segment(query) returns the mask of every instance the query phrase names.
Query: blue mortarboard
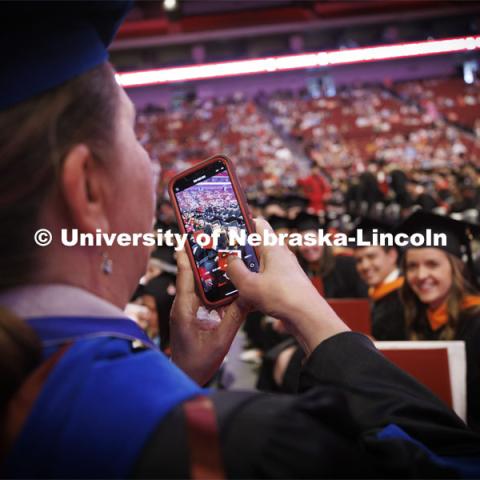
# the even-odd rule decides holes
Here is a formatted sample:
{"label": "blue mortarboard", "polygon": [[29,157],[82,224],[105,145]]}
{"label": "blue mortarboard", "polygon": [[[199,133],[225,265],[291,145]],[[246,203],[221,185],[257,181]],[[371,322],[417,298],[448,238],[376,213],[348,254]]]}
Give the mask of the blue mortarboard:
{"label": "blue mortarboard", "polygon": [[61,1],[5,2],[1,3],[0,42],[2,50],[2,66],[0,70],[0,109],[5,109],[27,99],[60,85],[70,79],[104,62],[108,57],[107,48],[131,5],[131,0],[107,1]]}

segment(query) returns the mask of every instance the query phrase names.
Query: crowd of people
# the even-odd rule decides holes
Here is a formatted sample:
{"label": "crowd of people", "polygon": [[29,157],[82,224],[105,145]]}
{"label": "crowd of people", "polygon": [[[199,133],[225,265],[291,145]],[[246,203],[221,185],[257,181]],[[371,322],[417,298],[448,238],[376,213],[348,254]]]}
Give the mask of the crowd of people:
{"label": "crowd of people", "polygon": [[[189,120],[193,114],[212,123],[203,137],[204,155],[220,148],[232,154],[249,196],[250,207],[254,215],[267,217],[276,232],[311,232],[320,228],[333,232],[350,232],[358,228],[377,228],[387,232],[420,209],[433,223],[444,215],[478,224],[480,201],[480,143],[475,137],[474,122],[466,121],[462,108],[478,113],[475,89],[456,79],[440,79],[381,86],[343,87],[332,97],[314,98],[306,92],[284,91],[269,95],[262,93],[254,101],[238,95],[229,99],[188,103],[172,112],[164,111],[160,116],[166,124],[168,118],[194,129]],[[478,429],[478,414],[474,406],[478,398],[476,386],[478,365],[472,353],[477,346],[475,320],[466,328],[461,318],[477,316],[476,279],[479,275],[474,266],[478,244],[469,242],[470,261],[468,266],[460,268],[457,258],[463,254],[447,252],[445,257],[452,270],[446,291],[460,289],[453,312],[445,314],[441,325],[425,323],[422,317],[429,318],[430,312],[417,306],[429,303],[422,299],[422,287],[416,287],[408,255],[394,248],[373,247],[365,248],[300,247],[294,250],[299,263],[319,293],[329,299],[348,298],[369,298],[371,305],[371,332],[376,340],[441,339],[464,339],[467,343],[470,424]],[[304,351],[287,332],[279,319],[252,312],[244,326],[251,346],[257,353],[251,358],[262,359],[257,386],[264,390],[291,392],[297,391]],[[267,155],[282,173],[274,182],[253,174],[264,168],[262,157],[236,155],[250,143],[250,150],[261,145],[264,130],[269,132],[273,149]],[[209,226],[195,216],[203,215],[202,200],[188,195],[189,210],[186,224],[202,231]],[[140,126],[145,132],[160,124],[158,113],[141,115]],[[252,125],[261,118],[259,137],[248,128],[238,129],[238,124]],[[305,155],[295,165],[294,154],[284,145],[297,146]],[[189,151],[182,149],[179,158],[188,162],[196,161]],[[222,210],[232,200],[221,193],[217,196]],[[243,135],[234,139],[222,132],[242,131]],[[180,125],[173,137],[189,134]],[[278,157],[289,158],[287,169]],[[309,170],[303,169],[305,159],[310,165]],[[463,276],[462,287],[454,284]],[[179,149],[182,141],[173,139]]]}
{"label": "crowd of people", "polygon": [[395,88],[395,91],[403,98],[414,101],[422,107],[429,115],[432,119],[437,120],[443,117],[449,121],[467,128],[471,130],[477,126],[476,120],[478,119],[477,111],[480,104],[480,99],[478,93],[478,80],[472,75],[472,83],[467,83],[461,78],[444,78],[402,83]]}
{"label": "crowd of people", "polygon": [[299,174],[297,162],[294,156],[283,140],[275,131],[267,117],[262,113],[254,101],[246,99],[243,95],[237,94],[230,98],[186,101],[170,109],[157,109],[139,114],[137,121],[137,135],[153,160],[158,161],[162,167],[164,180],[159,189],[164,189],[169,177],[199,161],[221,152],[235,160],[238,176],[247,187],[258,189],[283,185],[293,187]]}
{"label": "crowd of people", "polygon": [[[335,96],[314,98],[306,91],[283,91],[267,95],[263,93],[253,100],[239,94],[231,98],[186,101],[174,109],[140,114],[137,123],[138,136],[150,155],[160,163],[163,175],[158,189],[160,196],[165,195],[165,186],[173,174],[199,160],[219,152],[230,155],[251,201],[263,203],[272,196],[282,198],[293,195],[308,196],[313,209],[322,212],[329,203],[329,211],[340,217],[345,212],[353,218],[359,215],[385,216],[396,220],[416,206],[445,213],[465,213],[470,221],[476,221],[479,198],[479,178],[480,144],[475,136],[473,122],[468,123],[469,130],[447,111],[433,106],[449,100],[453,103],[452,111],[464,104],[475,113],[475,102],[460,99],[474,97],[474,85],[467,85],[460,79],[435,80],[407,82],[391,85],[341,86]],[[189,148],[189,142],[194,142],[195,148]],[[446,97],[445,90],[451,93]]]}

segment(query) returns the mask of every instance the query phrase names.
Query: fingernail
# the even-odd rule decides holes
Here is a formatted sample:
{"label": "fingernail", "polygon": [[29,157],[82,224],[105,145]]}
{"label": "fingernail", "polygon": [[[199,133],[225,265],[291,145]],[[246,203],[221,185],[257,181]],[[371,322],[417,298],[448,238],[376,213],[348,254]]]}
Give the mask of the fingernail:
{"label": "fingernail", "polygon": [[227,261],[227,265],[229,265],[235,261],[240,260],[240,258],[236,255],[229,255]]}

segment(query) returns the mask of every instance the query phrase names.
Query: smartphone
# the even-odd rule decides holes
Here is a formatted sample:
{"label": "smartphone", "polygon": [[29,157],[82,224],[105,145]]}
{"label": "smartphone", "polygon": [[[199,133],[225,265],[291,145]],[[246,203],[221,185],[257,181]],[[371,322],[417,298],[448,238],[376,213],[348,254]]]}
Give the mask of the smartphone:
{"label": "smartphone", "polygon": [[[258,273],[259,263],[254,247],[245,242],[238,242],[238,238],[243,238],[255,231],[243,191],[235,174],[231,161],[223,155],[216,155],[173,177],[169,184],[169,194],[174,208],[181,233],[186,234],[188,239],[186,246],[188,255],[193,268],[199,293],[204,303],[213,308],[230,303],[238,294],[226,271],[230,254],[241,258],[249,270]],[[210,237],[212,242],[206,242]]]}

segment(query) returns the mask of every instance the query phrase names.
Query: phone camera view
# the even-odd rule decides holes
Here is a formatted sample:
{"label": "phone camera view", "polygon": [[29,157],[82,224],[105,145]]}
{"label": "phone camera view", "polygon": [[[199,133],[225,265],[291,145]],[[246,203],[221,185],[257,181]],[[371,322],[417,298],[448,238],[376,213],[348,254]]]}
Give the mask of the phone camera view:
{"label": "phone camera view", "polygon": [[235,255],[241,258],[249,269],[258,272],[258,261],[253,247],[240,240],[243,234],[245,238],[248,234],[243,216],[231,181],[225,166],[216,164],[207,173],[201,172],[180,187],[175,189],[177,200],[204,291],[208,300],[215,301],[222,299],[237,292],[226,272],[230,255]]}

